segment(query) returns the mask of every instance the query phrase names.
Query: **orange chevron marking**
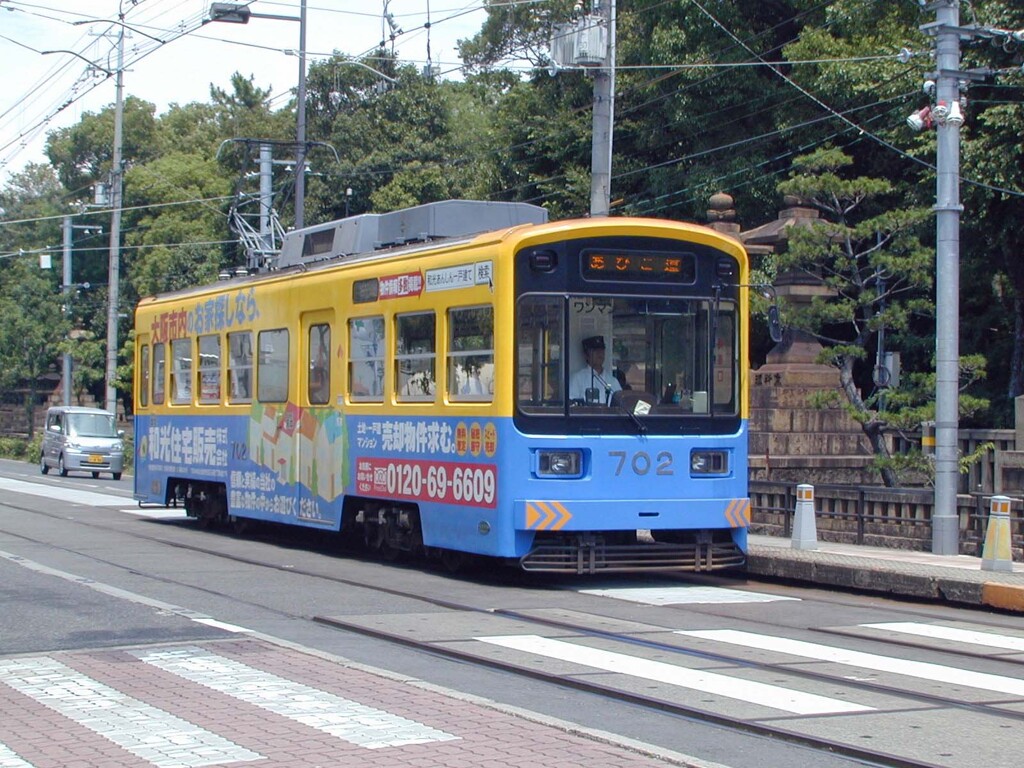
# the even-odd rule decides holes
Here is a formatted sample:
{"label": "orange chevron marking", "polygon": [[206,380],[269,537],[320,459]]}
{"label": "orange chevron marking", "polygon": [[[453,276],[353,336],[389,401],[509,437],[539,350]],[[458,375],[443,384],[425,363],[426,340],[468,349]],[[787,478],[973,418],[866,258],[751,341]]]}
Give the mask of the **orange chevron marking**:
{"label": "orange chevron marking", "polygon": [[560,530],[573,516],[560,502],[545,502],[537,501],[526,503],[526,528],[540,530]]}
{"label": "orange chevron marking", "polygon": [[559,530],[572,518],[572,514],[561,504],[557,502],[552,502],[552,504],[559,515],[559,519],[552,527],[553,530]]}
{"label": "orange chevron marking", "polygon": [[544,502],[536,502],[544,516],[544,518],[537,527],[540,530],[548,529],[557,516],[557,513]]}
{"label": "orange chevron marking", "polygon": [[734,499],[730,502],[725,511],[725,516],[732,527],[740,528],[749,526],[750,520],[750,501],[746,498]]}

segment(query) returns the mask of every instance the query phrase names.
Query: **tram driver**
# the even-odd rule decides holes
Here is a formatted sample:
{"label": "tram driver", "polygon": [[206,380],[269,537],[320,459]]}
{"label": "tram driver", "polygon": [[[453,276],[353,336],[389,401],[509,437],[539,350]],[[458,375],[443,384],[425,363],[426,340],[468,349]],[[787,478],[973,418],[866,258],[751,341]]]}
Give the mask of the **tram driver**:
{"label": "tram driver", "polygon": [[621,390],[621,385],[610,369],[605,366],[605,341],[602,335],[583,338],[582,345],[586,365],[570,377],[569,392],[570,400],[579,404],[594,405],[610,405],[612,394]]}

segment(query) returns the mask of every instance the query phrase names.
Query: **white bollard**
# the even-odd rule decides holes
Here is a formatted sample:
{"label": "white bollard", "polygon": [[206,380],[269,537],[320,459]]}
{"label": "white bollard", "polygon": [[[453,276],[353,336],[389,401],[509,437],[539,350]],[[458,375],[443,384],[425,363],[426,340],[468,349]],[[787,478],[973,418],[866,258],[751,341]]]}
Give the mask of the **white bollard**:
{"label": "white bollard", "polygon": [[993,496],[991,500],[989,520],[987,526],[981,568],[983,570],[1012,572],[1013,568],[1011,540],[1010,510],[1011,506],[1011,498],[1004,496]]}
{"label": "white bollard", "polygon": [[793,549],[806,549],[810,550],[817,549],[817,540],[814,501],[814,486],[809,484],[799,484],[797,488],[797,498],[793,531],[791,545]]}

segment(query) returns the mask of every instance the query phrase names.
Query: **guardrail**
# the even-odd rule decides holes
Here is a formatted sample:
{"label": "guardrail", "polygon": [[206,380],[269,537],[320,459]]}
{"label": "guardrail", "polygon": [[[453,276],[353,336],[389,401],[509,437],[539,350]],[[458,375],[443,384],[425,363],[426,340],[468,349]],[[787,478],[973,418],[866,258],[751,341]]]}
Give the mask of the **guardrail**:
{"label": "guardrail", "polygon": [[[867,486],[814,485],[815,516],[818,539],[828,541],[926,551],[932,549],[932,529],[931,520],[934,498],[931,488],[891,488]],[[752,515],[751,532],[787,537],[791,536],[796,504],[796,483],[782,483],[767,481],[751,481],[749,487]],[[984,541],[992,494],[959,494],[957,500],[960,536],[960,554],[980,555]],[[1021,559],[1024,546],[1024,500],[1012,499],[1010,516],[1012,543],[1016,559]]]}

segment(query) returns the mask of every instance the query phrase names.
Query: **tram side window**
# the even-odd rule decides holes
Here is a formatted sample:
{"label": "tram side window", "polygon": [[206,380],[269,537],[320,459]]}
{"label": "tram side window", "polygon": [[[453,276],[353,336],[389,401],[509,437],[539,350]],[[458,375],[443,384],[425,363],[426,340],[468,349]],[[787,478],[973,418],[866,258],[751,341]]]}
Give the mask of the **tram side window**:
{"label": "tram side window", "polygon": [[287,329],[270,330],[258,333],[259,356],[257,366],[257,397],[260,402],[285,402],[288,397],[288,388],[289,333]]}
{"label": "tram side window", "polygon": [[372,317],[354,318],[349,321],[349,396],[353,402],[379,402],[383,401],[385,362],[385,326],[384,317]]}
{"label": "tram side window", "polygon": [[517,308],[516,342],[517,366],[517,398],[520,409],[526,413],[536,414],[561,415],[564,410],[563,384],[564,380],[563,348],[565,299],[557,296],[525,296],[520,301]]}
{"label": "tram side window", "polygon": [[492,401],[494,392],[494,358],[493,307],[480,307],[449,309],[448,388],[449,398],[454,401]]}
{"label": "tram side window", "polygon": [[395,379],[397,388],[396,399],[401,402],[424,401],[433,401],[436,392],[435,357],[435,334],[436,318],[433,312],[402,315],[396,316],[396,353],[395,357],[396,373]]}
{"label": "tram side window", "polygon": [[249,403],[252,399],[252,331],[228,333],[228,398],[230,403]]}
{"label": "tram side window", "polygon": [[160,405],[164,403],[165,399],[165,344],[159,343],[153,345],[153,354],[152,401],[154,405]]}
{"label": "tram side window", "polygon": [[140,352],[140,379],[139,394],[141,407],[147,407],[149,403],[150,377],[151,376],[150,363],[150,349],[149,345],[142,345]]}
{"label": "tram side window", "polygon": [[221,341],[219,335],[199,336],[199,352],[198,381],[199,403],[219,403],[221,396]]}
{"label": "tram side window", "polygon": [[190,338],[176,339],[171,342],[171,402],[175,404],[187,404],[192,402],[192,343]]}
{"label": "tram side window", "polygon": [[308,399],[311,404],[327,404],[330,400],[331,348],[331,329],[329,324],[316,324],[309,327],[309,359]]}

